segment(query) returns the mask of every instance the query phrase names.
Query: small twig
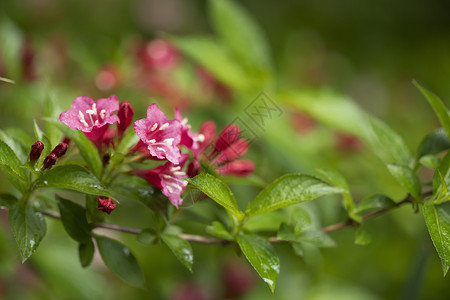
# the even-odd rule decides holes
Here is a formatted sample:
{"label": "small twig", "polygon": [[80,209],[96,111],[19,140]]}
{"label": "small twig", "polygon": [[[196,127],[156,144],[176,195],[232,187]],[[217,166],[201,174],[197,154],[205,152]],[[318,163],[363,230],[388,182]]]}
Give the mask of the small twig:
{"label": "small twig", "polygon": [[[233,242],[228,240],[217,238],[182,233],[178,236],[186,241],[203,244],[209,244],[225,246],[233,244]],[[136,235],[140,233],[143,229],[122,226],[114,224],[100,223],[94,223],[93,228],[101,228]],[[399,202],[394,206],[390,208],[385,208],[368,213],[362,217],[363,221],[370,219],[383,214],[393,209],[408,203],[412,203],[414,199],[412,196],[408,195],[405,199]],[[358,225],[358,223],[353,220],[349,219],[346,221],[337,223],[322,228],[321,231],[325,233],[336,231],[346,227]],[[42,214],[55,219],[61,219],[60,215],[51,211],[43,211]],[[270,243],[286,243],[287,241],[280,240],[275,236],[268,238]],[[426,193],[422,196],[426,196],[430,193]]]}

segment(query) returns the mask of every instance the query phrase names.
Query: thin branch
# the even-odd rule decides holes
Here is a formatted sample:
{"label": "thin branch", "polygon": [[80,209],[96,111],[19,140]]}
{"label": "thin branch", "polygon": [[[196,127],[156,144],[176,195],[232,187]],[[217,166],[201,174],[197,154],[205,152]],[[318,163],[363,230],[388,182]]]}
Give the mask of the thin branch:
{"label": "thin branch", "polygon": [[[182,233],[179,237],[189,242],[204,244],[209,244],[225,246],[233,244],[234,242],[228,240],[217,238],[207,237],[199,235],[186,234]],[[122,226],[114,224],[100,223],[93,223],[94,228],[101,228],[136,235],[140,233],[143,229]],[[363,221],[370,219],[383,214],[393,209],[408,203],[412,203],[415,199],[409,195],[405,199],[397,203],[394,207],[380,209],[367,214],[362,217]],[[348,220],[321,228],[321,231],[325,233],[336,231],[349,226],[355,226],[359,223],[349,218]],[[42,211],[42,214],[48,217],[56,219],[61,219],[60,215],[51,211]],[[287,241],[280,240],[275,236],[268,238],[270,243],[286,243]],[[425,196],[429,193],[427,193],[422,196]]]}

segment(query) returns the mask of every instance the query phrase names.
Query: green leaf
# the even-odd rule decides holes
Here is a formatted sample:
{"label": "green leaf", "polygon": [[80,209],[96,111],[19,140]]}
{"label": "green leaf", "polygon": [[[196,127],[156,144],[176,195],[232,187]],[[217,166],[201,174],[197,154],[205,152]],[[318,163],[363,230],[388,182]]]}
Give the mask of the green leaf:
{"label": "green leaf", "polygon": [[390,198],[384,195],[380,194],[376,194],[365,198],[360,202],[356,208],[356,212],[361,213],[370,210],[381,209],[385,209],[395,207],[395,202]]}
{"label": "green leaf", "polygon": [[365,231],[361,225],[357,227],[355,238],[355,244],[363,246],[366,245],[370,244],[372,240],[372,237]]}
{"label": "green leaf", "polygon": [[384,162],[389,163],[400,163],[406,165],[410,163],[412,159],[410,151],[401,137],[387,125],[380,120],[370,116],[366,115],[370,125],[370,130],[367,136],[367,140],[371,146],[374,153],[380,157]]}
{"label": "green leaf", "polygon": [[163,241],[170,249],[180,262],[183,263],[192,273],[193,259],[193,251],[191,245],[185,240],[176,235],[170,234],[163,234],[161,237]]}
{"label": "green leaf", "polygon": [[442,101],[441,99],[431,92],[421,86],[417,81],[413,81],[413,84],[418,88],[428,101],[432,107],[439,119],[448,137],[450,137],[450,118],[447,107],[445,105]]}
{"label": "green leaf", "polygon": [[425,220],[425,222],[432,240],[435,247],[441,260],[444,275],[446,274],[450,266],[450,217],[443,205],[434,205],[430,202],[426,202],[423,206],[423,213]]}
{"label": "green leaf", "polygon": [[29,156],[30,148],[31,148],[31,144],[30,144],[28,149],[26,149],[20,140],[14,136],[8,135],[5,131],[1,130],[0,131],[0,139],[8,145],[18,158],[21,163],[22,164],[26,162]]}
{"label": "green leaf", "polygon": [[35,164],[38,168],[42,168],[43,162],[46,156],[49,155],[52,149],[50,142],[47,137],[42,131],[36,121],[35,119],[34,122],[34,128],[35,138],[39,141],[40,141],[44,144],[44,148],[41,155],[37,161],[36,160]]}
{"label": "green leaf", "polygon": [[76,165],[66,165],[55,167],[46,172],[34,182],[34,189],[51,187],[58,188],[64,188],[78,191],[83,193],[95,195],[100,195],[113,198],[111,194],[96,177],[83,167]]}
{"label": "green leaf", "polygon": [[237,62],[232,57],[225,47],[213,39],[208,37],[189,37],[185,38],[170,38],[174,43],[182,52],[202,66],[210,72],[220,81],[234,89],[239,90],[248,90],[253,83],[249,77],[245,73]]}
{"label": "green leaf", "polygon": [[14,152],[4,141],[0,140],[0,165],[4,165],[9,167],[9,169],[13,172],[8,172],[12,174],[11,175],[16,177],[17,179],[24,180],[26,179],[26,170],[20,167],[22,164]]}
{"label": "green leaf", "polygon": [[0,209],[9,209],[18,201],[16,197],[14,195],[2,193],[1,195],[0,193]]}
{"label": "green leaf", "polygon": [[437,170],[436,170],[434,175],[433,178],[433,194],[436,194],[441,184],[441,181],[439,173],[441,174],[444,179],[444,181],[450,183],[450,152],[447,152],[445,156],[442,159]]}
{"label": "green leaf", "polygon": [[336,242],[328,235],[320,231],[309,231],[302,233],[300,236],[300,242],[305,243],[311,244],[315,246],[324,248],[325,247],[334,247],[336,246]]}
{"label": "green leaf", "polygon": [[92,239],[91,239],[79,244],[78,250],[80,263],[83,268],[84,268],[88,267],[91,263],[93,259],[95,251],[95,247],[93,241],[92,243]]}
{"label": "green leaf", "polygon": [[75,240],[81,243],[84,243],[91,240],[91,229],[88,223],[86,216],[86,212],[85,208],[71,201],[56,195],[56,197],[61,216],[62,223],[67,233]]}
{"label": "green leaf", "polygon": [[158,239],[156,232],[152,229],[143,229],[137,236],[137,240],[141,243],[145,245],[152,245],[156,243]]}
{"label": "green leaf", "polygon": [[267,283],[273,294],[280,269],[280,261],[272,245],[265,239],[259,236],[243,235],[238,235],[237,240],[240,248],[248,260],[258,273],[263,280]]}
{"label": "green leaf", "polygon": [[259,71],[257,74],[261,80],[267,79],[271,70],[269,47],[262,31],[257,24],[252,18],[237,2],[228,0],[210,0],[210,14],[215,28],[226,45],[240,61],[240,64],[248,67],[249,69]]}
{"label": "green leaf", "polygon": [[250,203],[246,211],[246,215],[250,217],[287,206],[308,201],[326,195],[334,194],[343,192],[343,189],[335,187],[313,176],[304,174],[288,174],[277,179],[260,192],[256,198]]}
{"label": "green leaf", "polygon": [[26,207],[22,204],[11,206],[9,213],[9,220],[11,228],[19,248],[19,251],[22,259],[22,263],[24,262],[35,252],[46,233],[46,223],[42,214],[38,212],[31,206]]}
{"label": "green leaf", "polygon": [[26,193],[27,188],[26,187],[24,183],[25,183],[25,179],[24,179],[9,166],[7,165],[0,164],[0,168],[4,173],[4,174],[10,183],[19,191],[23,194]]}
{"label": "green leaf", "polygon": [[99,152],[95,146],[81,131],[70,128],[64,124],[58,121],[52,120],[46,120],[52,123],[59,128],[63,134],[76,144],[79,150],[81,155],[95,176],[99,177],[102,171],[103,167]]}
{"label": "green leaf", "polygon": [[426,156],[422,156],[419,160],[419,163],[426,167],[434,170],[438,168],[440,163],[440,162],[439,158],[434,155],[424,155]]}
{"label": "green leaf", "polygon": [[213,176],[209,174],[202,173],[191,179],[187,179],[189,183],[193,185],[204,193],[209,197],[219,204],[224,207],[228,210],[239,219],[243,219],[243,213],[239,211],[236,200],[233,194],[227,185],[220,179]]}
{"label": "green leaf", "polygon": [[140,138],[137,135],[134,130],[127,130],[124,135],[121,141],[116,150],[116,152],[121,153],[127,153],[129,149],[135,145],[136,145]]}
{"label": "green leaf", "polygon": [[421,184],[417,176],[412,169],[406,166],[398,164],[387,164],[388,169],[395,179],[415,198],[420,199],[421,197]]}
{"label": "green leaf", "polygon": [[132,286],[144,288],[145,284],[145,280],[141,269],[135,257],[131,252],[129,248],[117,241],[103,236],[97,236],[95,237],[98,249],[106,266],[126,282]]}
{"label": "green leaf", "polygon": [[231,241],[234,240],[232,235],[231,234],[225,227],[221,222],[215,221],[206,227],[206,232],[211,235],[216,237]]}
{"label": "green leaf", "polygon": [[305,232],[311,230],[313,226],[310,213],[306,210],[303,208],[298,206],[298,207],[293,208],[291,211],[290,220],[290,224],[292,224],[294,231],[294,232],[298,233]]}
{"label": "green leaf", "polygon": [[420,158],[424,156],[432,154],[436,154],[449,149],[450,147],[450,143],[447,134],[443,128],[439,128],[426,135],[419,145],[417,157]]}
{"label": "green leaf", "polygon": [[98,201],[99,197],[96,195],[92,195],[86,194],[85,197],[86,219],[87,217],[88,222],[93,223],[98,222],[102,222],[106,219],[106,214],[103,212],[98,210]]}
{"label": "green leaf", "polygon": [[55,95],[51,92],[47,92],[45,99],[44,106],[44,112],[47,137],[53,148],[62,141],[62,133],[54,123],[50,121],[58,118],[61,111],[60,106],[59,108],[58,102]]}
{"label": "green leaf", "polygon": [[343,203],[345,208],[348,212],[350,217],[354,220],[360,221],[362,216],[358,216],[354,211],[355,205],[351,195],[349,187],[347,182],[345,178],[340,174],[336,172],[329,170],[320,170],[320,169],[316,171],[318,171],[324,179],[326,181],[343,190],[342,194],[344,202]]}
{"label": "green leaf", "polygon": [[13,79],[19,79],[21,76],[21,50],[23,38],[21,31],[19,29],[10,19],[3,17],[0,26],[0,45],[3,45],[0,48],[0,58],[5,65],[5,69],[8,71],[7,76]]}

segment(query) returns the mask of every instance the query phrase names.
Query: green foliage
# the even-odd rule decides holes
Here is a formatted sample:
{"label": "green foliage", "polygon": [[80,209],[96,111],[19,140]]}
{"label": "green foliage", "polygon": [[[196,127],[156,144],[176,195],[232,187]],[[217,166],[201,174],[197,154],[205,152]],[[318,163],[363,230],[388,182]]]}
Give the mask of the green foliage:
{"label": "green foliage", "polygon": [[26,206],[21,203],[10,207],[9,220],[11,228],[17,243],[22,260],[24,262],[35,252],[46,233],[46,223],[42,214],[34,209],[32,206]]}
{"label": "green foliage", "polygon": [[261,237],[241,234],[237,238],[239,246],[247,259],[255,269],[263,280],[266,282],[273,294],[274,293],[276,283],[280,270],[280,261],[272,245],[265,239]]}
{"label": "green foliage", "polygon": [[161,234],[161,238],[163,241],[169,248],[180,262],[188,268],[192,273],[193,259],[194,261],[193,251],[191,245],[185,240],[176,235],[168,233]]}
{"label": "green foliage", "polygon": [[371,210],[382,209],[387,209],[395,207],[395,202],[390,198],[384,195],[380,194],[376,194],[365,198],[357,205],[356,210],[359,214],[360,213]]}
{"label": "green foliage", "polygon": [[436,154],[449,149],[450,143],[447,134],[443,128],[439,128],[426,135],[420,144],[418,149],[417,158],[421,158],[428,155]]}
{"label": "green foliage", "polygon": [[106,266],[126,282],[130,285],[143,288],[145,285],[145,280],[143,274],[135,257],[131,252],[131,250],[116,240],[101,236],[95,236],[95,239],[102,258]]}
{"label": "green foliage", "polygon": [[421,197],[421,185],[419,180],[416,174],[408,167],[403,165],[397,164],[387,164],[388,168],[390,172],[399,183],[413,196],[418,199],[422,198]]}
{"label": "green foliage", "polygon": [[224,239],[229,241],[233,241],[234,239],[231,233],[227,230],[223,224],[217,221],[215,221],[213,222],[205,228],[206,232],[211,235],[216,237]]}
{"label": "green foliage", "polygon": [[92,243],[92,239],[91,239],[79,244],[78,250],[80,263],[83,268],[84,268],[88,267],[91,263],[93,259],[95,251],[95,247],[93,241]]}
{"label": "green foliage", "polygon": [[250,217],[291,205],[308,201],[322,196],[340,193],[343,191],[341,188],[335,187],[313,176],[304,174],[288,174],[279,178],[270,184],[263,190],[258,195],[249,205],[246,211],[246,215]]}
{"label": "green foliage", "polygon": [[51,169],[46,172],[34,182],[33,189],[53,187],[69,189],[92,195],[100,195],[109,197],[113,197],[110,193],[96,177],[83,167],[76,165],[66,165],[62,166],[58,166]]}
{"label": "green foliage", "polygon": [[141,243],[147,245],[152,245],[156,243],[158,239],[156,232],[152,229],[143,229],[137,236],[137,240]]}
{"label": "green foliage", "polygon": [[56,195],[57,200],[62,222],[65,229],[70,236],[75,240],[81,243],[86,243],[91,240],[91,229],[87,221],[86,216],[86,210],[80,205]]}

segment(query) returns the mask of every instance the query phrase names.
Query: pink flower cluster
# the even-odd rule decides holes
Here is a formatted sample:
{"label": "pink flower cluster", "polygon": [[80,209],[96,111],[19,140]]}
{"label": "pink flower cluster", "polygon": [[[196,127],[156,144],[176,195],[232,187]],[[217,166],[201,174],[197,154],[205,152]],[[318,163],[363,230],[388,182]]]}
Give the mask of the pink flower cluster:
{"label": "pink flower cluster", "polygon": [[[173,205],[178,208],[183,202],[181,196],[187,185],[185,178],[197,175],[201,169],[201,160],[210,163],[221,174],[245,176],[251,173],[254,168],[253,162],[237,159],[246,153],[249,145],[247,141],[239,137],[241,131],[237,125],[228,126],[215,138],[216,124],[211,121],[205,122],[201,127],[200,134],[192,131],[187,119],[182,117],[180,111],[176,109],[174,119],[168,120],[166,116],[154,102],[147,108],[147,117],[136,121],[133,128],[140,140],[130,151],[135,152],[139,151],[147,155],[147,159],[166,161],[164,164],[152,169],[134,171],[135,174],[145,179],[152,185],[160,189]],[[120,104],[116,96],[112,95],[111,97],[95,101],[86,96],[76,98],[70,109],[61,113],[59,120],[72,128],[82,131],[97,147],[100,151],[104,151],[105,145],[114,145],[114,140],[116,136],[121,139],[124,132],[131,123],[134,111],[129,102],[125,101]],[[99,209],[110,213],[116,206],[111,205],[104,209],[104,199],[100,197]],[[117,131],[109,126],[118,122]],[[182,146],[189,151],[192,155],[182,152]],[[186,164],[190,157],[190,163]],[[117,115],[112,113],[118,111]],[[212,149],[208,149],[211,144]]]}

